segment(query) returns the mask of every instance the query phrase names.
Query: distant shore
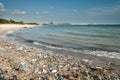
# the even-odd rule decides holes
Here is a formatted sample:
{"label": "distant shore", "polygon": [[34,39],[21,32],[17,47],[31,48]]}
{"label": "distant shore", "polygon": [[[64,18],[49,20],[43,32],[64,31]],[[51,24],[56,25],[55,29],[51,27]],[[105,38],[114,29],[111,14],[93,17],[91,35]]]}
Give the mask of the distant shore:
{"label": "distant shore", "polygon": [[39,25],[34,25],[22,24],[0,24],[0,34],[4,34],[8,32],[9,31],[23,28],[26,28],[38,26]]}
{"label": "distant shore", "polygon": [[[4,40],[0,38],[0,79],[5,80],[3,79],[24,80],[64,80],[68,80],[66,79],[73,80],[83,80],[85,79],[94,80],[98,79],[97,80],[101,79],[106,80],[111,80],[120,79],[120,64],[107,62],[109,63],[101,62],[97,61],[97,59],[92,60],[86,59],[82,59],[67,55],[56,54],[53,52],[40,49],[33,47],[28,46],[16,43],[17,42],[9,41],[4,41]],[[0,35],[6,34],[7,32],[18,29],[34,27],[39,26],[37,25],[29,25],[11,24],[0,24]]]}

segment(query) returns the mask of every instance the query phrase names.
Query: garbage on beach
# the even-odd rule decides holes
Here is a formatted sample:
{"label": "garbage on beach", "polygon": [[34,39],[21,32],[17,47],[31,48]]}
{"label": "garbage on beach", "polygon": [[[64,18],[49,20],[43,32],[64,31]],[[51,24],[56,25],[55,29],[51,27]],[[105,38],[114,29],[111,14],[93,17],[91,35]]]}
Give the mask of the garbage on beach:
{"label": "garbage on beach", "polygon": [[52,70],[52,73],[56,73],[58,71],[56,70]]}
{"label": "garbage on beach", "polygon": [[3,74],[3,71],[0,67],[0,74]]}
{"label": "garbage on beach", "polygon": [[21,63],[23,69],[26,69],[27,67],[25,63]]}

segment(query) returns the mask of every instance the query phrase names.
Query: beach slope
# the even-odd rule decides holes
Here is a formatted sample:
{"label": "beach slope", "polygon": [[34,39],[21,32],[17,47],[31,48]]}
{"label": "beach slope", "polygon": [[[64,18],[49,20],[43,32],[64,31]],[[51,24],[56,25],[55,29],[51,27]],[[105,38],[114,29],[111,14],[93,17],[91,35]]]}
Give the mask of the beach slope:
{"label": "beach slope", "polygon": [[[93,65],[95,66],[91,65],[96,63],[99,64],[99,62],[95,62],[95,59],[94,61],[86,59],[82,59],[67,55],[56,54],[53,52],[40,49],[34,47],[30,47],[25,45],[19,44],[15,42],[11,41],[6,41],[0,38],[0,80],[22,80],[69,80],[67,79],[72,80],[119,80],[120,78],[120,70],[117,69],[120,68],[120,65],[118,65],[114,63],[102,63],[102,65]],[[4,24],[0,25],[0,35],[5,34],[10,31],[13,30],[24,28],[28,27],[26,28],[37,26],[35,25],[23,25],[7,24]]]}

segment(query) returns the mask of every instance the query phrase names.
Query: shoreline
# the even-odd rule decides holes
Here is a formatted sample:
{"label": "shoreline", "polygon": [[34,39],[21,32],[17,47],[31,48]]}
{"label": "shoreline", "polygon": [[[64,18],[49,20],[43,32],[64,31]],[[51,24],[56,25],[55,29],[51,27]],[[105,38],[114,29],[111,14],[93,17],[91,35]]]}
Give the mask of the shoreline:
{"label": "shoreline", "polygon": [[[11,41],[7,42],[0,38],[0,70],[4,73],[0,73],[0,74],[2,77],[0,78],[11,79],[26,79],[28,80],[33,78],[34,79],[45,79],[49,78],[51,80],[56,80],[57,78],[61,78],[75,80],[81,80],[85,78],[88,79],[92,80],[96,78],[100,78],[105,79],[104,77],[107,79],[111,79],[112,76],[114,76],[120,79],[120,68],[119,70],[120,65],[119,65],[115,63],[108,63],[108,64],[101,62],[97,62],[96,60],[82,59],[76,58],[72,56],[56,54],[54,52],[50,52],[33,47],[31,47],[27,46],[12,42]],[[33,27],[35,26],[31,25],[21,25],[5,24],[1,26],[0,27],[0,35],[2,35],[8,32],[8,31],[12,31],[18,29]],[[104,64],[98,66],[94,65],[95,63],[100,64],[98,63]],[[104,74],[104,76],[102,75]]]}
{"label": "shoreline", "polygon": [[20,24],[0,24],[0,35],[3,34],[8,33],[6,32],[12,31],[18,29],[28,28],[33,27],[40,26],[38,25],[32,25],[22,24],[24,25]]}

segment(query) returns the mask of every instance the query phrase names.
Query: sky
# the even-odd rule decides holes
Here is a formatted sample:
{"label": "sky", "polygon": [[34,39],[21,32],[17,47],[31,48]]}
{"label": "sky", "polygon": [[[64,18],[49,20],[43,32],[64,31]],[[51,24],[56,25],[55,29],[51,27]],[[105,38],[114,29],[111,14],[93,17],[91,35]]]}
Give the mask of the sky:
{"label": "sky", "polygon": [[9,19],[9,20],[11,19],[17,21],[31,22],[44,23],[54,22],[55,23],[71,23],[75,24],[94,23],[102,24],[100,23],[113,24],[119,24],[120,22],[120,0],[0,0],[0,18]]}

